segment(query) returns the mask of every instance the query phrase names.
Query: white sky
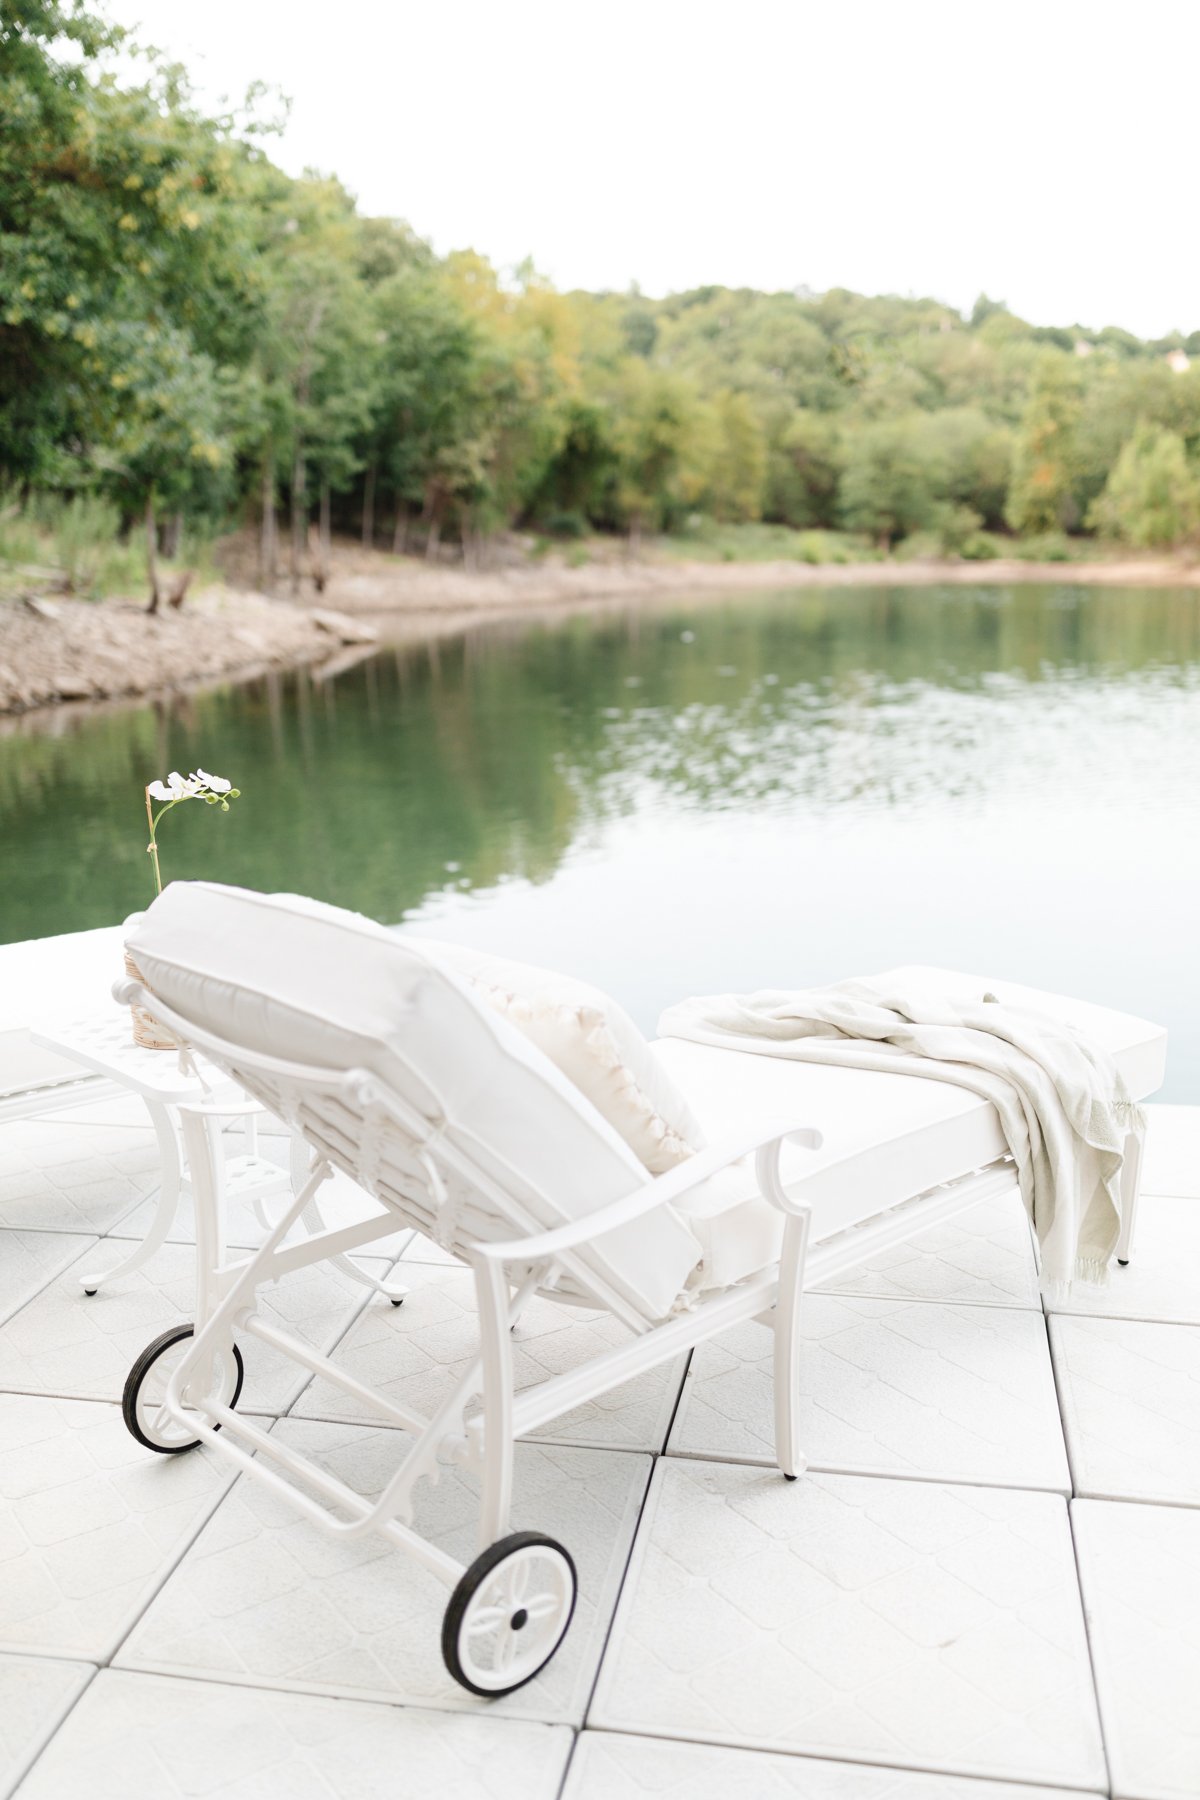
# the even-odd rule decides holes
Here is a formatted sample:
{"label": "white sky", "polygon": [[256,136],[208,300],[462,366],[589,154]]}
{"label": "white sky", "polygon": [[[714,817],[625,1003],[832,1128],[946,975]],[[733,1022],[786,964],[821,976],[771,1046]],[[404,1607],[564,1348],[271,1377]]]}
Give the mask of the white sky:
{"label": "white sky", "polygon": [[1144,336],[1200,327],[1200,180],[1195,149],[1200,6],[1095,1],[775,0],[285,0],[109,0],[110,14],[185,61],[205,96],[240,96],[255,77],[277,84],[294,102],[289,127],[271,152],[292,173],[309,166],[339,174],[367,212],[404,217],[440,251],[471,245],[506,267],[529,255],[560,287],[625,288],[633,280],[651,295],[703,283],[930,294],[967,309],[982,289],[1037,323],[1119,324]]}

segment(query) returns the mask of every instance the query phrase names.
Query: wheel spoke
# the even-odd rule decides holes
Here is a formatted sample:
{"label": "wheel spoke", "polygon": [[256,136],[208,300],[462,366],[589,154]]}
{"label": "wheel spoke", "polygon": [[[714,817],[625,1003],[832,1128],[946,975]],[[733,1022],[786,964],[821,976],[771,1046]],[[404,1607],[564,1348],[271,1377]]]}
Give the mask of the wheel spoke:
{"label": "wheel spoke", "polygon": [[538,1622],[550,1617],[561,1610],[562,1600],[559,1594],[544,1593],[525,1601],[525,1608],[531,1621]]}
{"label": "wheel spoke", "polygon": [[467,1635],[472,1638],[488,1634],[496,1630],[498,1626],[507,1622],[510,1615],[506,1609],[495,1604],[476,1610],[471,1616],[467,1628]]}

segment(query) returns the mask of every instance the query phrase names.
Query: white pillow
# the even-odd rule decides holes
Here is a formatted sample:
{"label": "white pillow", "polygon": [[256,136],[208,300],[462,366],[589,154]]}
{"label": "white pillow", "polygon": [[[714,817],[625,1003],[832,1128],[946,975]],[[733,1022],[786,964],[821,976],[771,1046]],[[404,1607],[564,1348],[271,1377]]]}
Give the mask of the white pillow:
{"label": "white pillow", "polygon": [[705,1145],[705,1138],[681,1093],[655,1058],[642,1034],[622,1008],[606,994],[574,978],[455,944],[419,939],[416,946],[465,982],[541,1050],[609,1122],[651,1174],[661,1174],[683,1162]]}

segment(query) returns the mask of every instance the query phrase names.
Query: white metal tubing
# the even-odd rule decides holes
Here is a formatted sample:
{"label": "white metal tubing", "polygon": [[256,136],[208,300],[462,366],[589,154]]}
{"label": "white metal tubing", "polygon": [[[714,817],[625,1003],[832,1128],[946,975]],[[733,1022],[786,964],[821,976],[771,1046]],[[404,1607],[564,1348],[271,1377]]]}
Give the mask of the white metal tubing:
{"label": "white metal tubing", "polygon": [[[185,1140],[193,1173],[197,1244],[197,1330],[191,1348],[183,1355],[172,1374],[161,1409],[178,1422],[184,1422],[183,1393],[193,1372],[208,1366],[212,1348],[248,1293],[256,1287],[260,1270],[308,1204],[312,1194],[330,1172],[322,1161],[258,1250],[241,1268],[231,1287],[218,1300],[222,1226],[212,1187],[211,1169],[206,1166],[207,1133],[213,1121],[184,1114]],[[193,1155],[199,1156],[200,1168],[195,1167]]]}
{"label": "white metal tubing", "polygon": [[792,1139],[814,1149],[820,1146],[820,1134],[793,1123],[779,1121],[747,1131],[725,1144],[707,1148],[634,1192],[583,1218],[524,1239],[505,1243],[480,1243],[474,1250],[479,1256],[499,1262],[521,1262],[562,1257],[563,1253],[591,1242],[613,1230],[636,1221],[659,1207],[676,1201],[709,1178],[752,1152],[775,1151],[776,1159],[784,1141]]}
{"label": "white metal tubing", "polygon": [[[219,1432],[203,1418],[189,1418],[189,1426],[254,1477],[283,1496],[304,1515],[339,1536],[354,1537],[378,1530],[449,1584],[455,1584],[464,1571],[464,1565],[394,1518],[380,1521],[363,1497],[273,1436],[266,1433],[232,1409],[208,1403],[203,1412],[223,1429]],[[348,1522],[335,1518],[330,1511],[261,1461],[264,1456],[294,1470],[295,1474],[355,1516]],[[255,1445],[259,1456],[250,1455],[229,1437],[229,1432],[237,1432]]]}
{"label": "white metal tubing", "polygon": [[798,1445],[799,1417],[798,1389],[799,1317],[805,1270],[805,1259],[812,1214],[805,1210],[791,1213],[785,1223],[774,1324],[774,1359],[773,1374],[776,1462],[785,1476],[794,1479],[803,1472],[805,1462]]}
{"label": "white metal tubing", "polygon": [[258,1314],[243,1315],[240,1329],[277,1349],[311,1371],[332,1381],[349,1395],[367,1402],[374,1411],[384,1414],[405,1430],[420,1433],[429,1427],[430,1419],[385,1398],[378,1391],[360,1382],[297,1338],[271,1325]]}
{"label": "white metal tubing", "polygon": [[607,1350],[575,1370],[551,1378],[514,1397],[513,1432],[518,1438],[561,1416],[578,1405],[613,1388],[734,1325],[767,1313],[774,1303],[778,1272],[772,1268],[713,1298],[699,1301],[695,1310],[666,1321],[628,1343]]}
{"label": "white metal tubing", "polygon": [[1121,1220],[1116,1255],[1119,1263],[1124,1264],[1130,1260],[1133,1247],[1137,1208],[1140,1195],[1141,1172],[1144,1149],[1144,1133],[1132,1132],[1126,1135],[1121,1178]]}
{"label": "white metal tubing", "polygon": [[81,1285],[90,1293],[111,1280],[132,1273],[145,1264],[165,1242],[176,1215],[182,1180],[178,1138],[174,1124],[166,1105],[143,1094],[143,1100],[156,1135],[160,1162],[160,1182],[154,1217],[145,1238],[129,1256],[102,1273],[80,1277]]}
{"label": "white metal tubing", "polygon": [[315,1262],[338,1257],[341,1252],[373,1242],[379,1237],[393,1234],[396,1229],[395,1216],[388,1214],[382,1214],[349,1226],[323,1230],[294,1245],[283,1247],[274,1253],[269,1270],[264,1273],[263,1280],[275,1280],[287,1273]]}
{"label": "white metal tubing", "polygon": [[478,1306],[483,1385],[483,1462],[479,1533],[480,1551],[507,1533],[511,1507],[513,1448],[513,1365],[511,1329],[544,1270],[532,1271],[513,1301],[502,1264],[480,1257],[472,1257]]}
{"label": "white metal tubing", "polygon": [[811,1248],[808,1258],[808,1285],[815,1286],[857,1266],[881,1251],[908,1240],[917,1231],[948,1220],[967,1207],[1012,1189],[1017,1185],[1013,1166],[1007,1163],[965,1178],[951,1188],[939,1189],[843,1231]]}

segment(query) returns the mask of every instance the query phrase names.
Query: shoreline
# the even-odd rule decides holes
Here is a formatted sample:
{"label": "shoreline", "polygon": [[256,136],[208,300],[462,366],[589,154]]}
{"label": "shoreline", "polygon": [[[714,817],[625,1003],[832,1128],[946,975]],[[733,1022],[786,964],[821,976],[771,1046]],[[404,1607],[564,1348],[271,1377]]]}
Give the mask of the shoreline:
{"label": "shoreline", "polygon": [[773,590],[864,587],[1039,585],[1200,589],[1200,566],[1163,557],[1072,563],[1033,563],[1019,560],[874,562],[815,565],[791,561],[729,562],[598,560],[571,568],[558,557],[485,570],[446,568],[338,545],[326,594],[315,604],[267,596],[247,586],[214,586],[191,596],[182,610],[151,616],[135,601],[16,600],[0,605],[0,718],[22,719],[73,703],[144,701],[305,664],[334,675],[380,646],[405,646],[467,632],[479,626],[608,611],[626,604]]}

